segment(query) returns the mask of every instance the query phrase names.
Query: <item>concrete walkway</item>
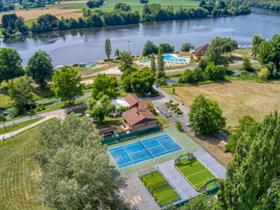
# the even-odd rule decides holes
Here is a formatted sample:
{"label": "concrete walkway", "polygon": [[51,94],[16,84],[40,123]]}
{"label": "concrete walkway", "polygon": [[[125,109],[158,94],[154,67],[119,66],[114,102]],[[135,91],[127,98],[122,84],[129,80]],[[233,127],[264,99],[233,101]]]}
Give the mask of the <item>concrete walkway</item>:
{"label": "concrete walkway", "polygon": [[199,193],[195,191],[195,190],[186,180],[174,167],[174,160],[172,160],[159,165],[158,164],[158,169],[160,172],[172,187],[178,194],[181,197],[182,201],[188,200],[194,197],[199,194]]}
{"label": "concrete walkway", "polygon": [[29,130],[29,129],[34,127],[52,118],[53,117],[46,117],[36,122],[25,127],[24,127],[12,132],[0,135],[0,140],[2,140],[10,138],[15,136],[27,130]]}
{"label": "concrete walkway", "polygon": [[129,203],[131,205],[132,209],[147,210],[160,210],[160,208],[149,192],[141,181],[138,176],[138,172],[133,174],[129,175],[126,180],[126,186],[121,189],[120,192],[121,197],[125,199],[125,201]]}
{"label": "concrete walkway", "polygon": [[[16,120],[10,121],[5,123],[5,126],[9,126],[13,125],[33,119],[42,117],[43,119],[39,121],[27,126],[12,132],[1,135],[0,136],[0,140],[1,140],[13,137],[27,130],[44,122],[52,118],[64,119],[68,113],[78,110],[87,106],[86,104],[80,104],[75,106],[63,109],[60,109],[53,111],[43,113],[25,117]],[[1,124],[0,128],[4,127],[3,126],[3,124]]]}
{"label": "concrete walkway", "polygon": [[197,151],[193,153],[197,159],[198,160],[208,169],[214,174],[217,178],[224,179],[226,174],[226,169],[208,153],[205,151]]}

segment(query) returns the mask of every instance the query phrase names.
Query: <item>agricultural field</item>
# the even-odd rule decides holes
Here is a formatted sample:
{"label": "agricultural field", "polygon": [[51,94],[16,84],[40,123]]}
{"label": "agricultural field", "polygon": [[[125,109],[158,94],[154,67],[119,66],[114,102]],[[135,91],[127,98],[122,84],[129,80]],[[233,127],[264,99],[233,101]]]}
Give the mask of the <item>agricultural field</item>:
{"label": "agricultural field", "polygon": [[215,178],[201,163],[196,160],[189,160],[185,158],[183,158],[178,161],[180,162],[175,165],[180,172],[193,186],[197,191],[201,191],[199,190],[208,182],[215,179]]}
{"label": "agricultural field", "polygon": [[[29,26],[30,24],[40,16],[44,14],[50,14],[54,15],[59,18],[63,17],[66,18],[77,18],[82,17],[82,9],[87,8],[86,1],[73,1],[69,2],[63,2],[59,4],[50,5],[45,8],[32,9],[28,10],[20,10],[5,12],[0,13],[0,19],[5,14],[11,13],[15,13],[19,16],[23,17]],[[195,8],[198,6],[198,1],[192,0],[176,0],[172,1],[158,0],[150,0],[149,3],[156,3],[160,4],[165,7],[169,6],[173,6],[175,9],[180,7]],[[132,10],[136,10],[140,12],[142,11],[143,5],[137,0],[126,0],[122,1],[118,0],[107,0],[103,6],[97,9],[105,11],[113,11],[115,4],[121,2],[126,3],[132,7]]]}
{"label": "agricultural field", "polygon": [[0,209],[3,210],[17,209],[26,210],[38,210],[36,209],[44,210],[48,210],[40,201],[40,194],[39,181],[41,174],[39,167],[34,159],[34,155],[38,148],[37,136],[39,131],[38,126],[26,132],[22,133],[8,141],[0,142]]}
{"label": "agricultural field", "polygon": [[[220,83],[214,83],[205,85],[191,86],[181,86],[175,87],[175,97],[188,106],[190,106],[195,98],[200,95],[204,95],[213,100],[216,100],[219,104],[223,112],[224,117],[226,117],[227,121],[227,126],[233,126],[237,125],[240,118],[246,115],[249,115],[259,121],[263,119],[267,115],[277,110],[280,110],[280,81],[275,81],[267,83],[259,83],[255,81],[247,81],[243,80],[241,81],[236,81]],[[165,88],[165,90],[171,94],[172,94],[172,87]]]}
{"label": "agricultural field", "polygon": [[71,9],[53,8],[45,8],[41,9],[37,9],[23,10],[19,10],[2,13],[0,13],[0,17],[1,19],[4,14],[13,13],[17,14],[19,16],[23,17],[25,21],[29,22],[36,19],[40,16],[46,14],[51,14],[56,16],[60,19],[63,15],[64,18],[68,18],[72,17],[73,18],[77,18],[82,16],[82,11],[79,9]]}
{"label": "agricultural field", "polygon": [[180,199],[180,198],[174,191],[171,187],[159,172],[156,171],[142,176],[141,179],[144,184],[153,196],[160,206],[164,206],[171,203],[176,201]]}

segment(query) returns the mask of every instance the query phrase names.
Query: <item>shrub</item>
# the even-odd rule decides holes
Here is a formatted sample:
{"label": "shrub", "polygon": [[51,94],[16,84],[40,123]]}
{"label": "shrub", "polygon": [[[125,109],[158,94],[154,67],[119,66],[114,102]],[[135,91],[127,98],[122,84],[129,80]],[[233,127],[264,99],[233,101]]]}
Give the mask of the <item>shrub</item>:
{"label": "shrub", "polygon": [[184,43],[181,48],[181,51],[186,52],[190,52],[190,50],[194,48],[194,45],[193,47],[191,43]]}
{"label": "shrub", "polygon": [[258,73],[258,77],[262,80],[266,81],[268,79],[269,75],[269,71],[267,67],[265,67],[261,69]]}
{"label": "shrub", "polygon": [[104,0],[90,0],[87,2],[87,5],[89,8],[93,8],[102,6],[104,2]]}
{"label": "shrub", "polygon": [[185,131],[184,130],[182,125],[180,121],[176,121],[176,125],[175,123],[177,129],[181,132]]}
{"label": "shrub", "polygon": [[140,0],[140,3],[143,4],[148,4],[149,2],[149,0]]}
{"label": "shrub", "polygon": [[161,43],[159,46],[159,48],[162,48],[164,54],[165,53],[170,53],[174,52],[175,49],[174,46],[169,45],[171,44],[165,43]]}

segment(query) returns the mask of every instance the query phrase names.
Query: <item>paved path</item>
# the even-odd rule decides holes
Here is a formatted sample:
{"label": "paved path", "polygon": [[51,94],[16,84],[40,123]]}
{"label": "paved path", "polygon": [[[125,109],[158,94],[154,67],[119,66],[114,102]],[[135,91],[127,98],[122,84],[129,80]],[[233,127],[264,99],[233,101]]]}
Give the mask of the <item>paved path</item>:
{"label": "paved path", "polygon": [[158,168],[161,173],[171,186],[176,191],[183,201],[188,200],[194,197],[199,194],[199,193],[195,191],[195,190],[185,179],[174,167],[174,160],[173,160],[166,162],[159,165],[158,164]]}
{"label": "paved path", "polygon": [[[12,132],[1,135],[0,136],[0,140],[4,139],[3,138],[7,139],[17,135],[29,129],[46,121],[52,118],[64,119],[68,113],[72,112],[78,109],[85,108],[86,106],[86,104],[80,104],[75,106],[63,109],[59,109],[54,111],[47,112],[31,116],[24,117],[17,120],[11,121],[5,123],[5,126],[8,126],[20,123],[20,122],[24,122],[33,119],[43,117],[43,119],[39,121],[25,127]],[[3,126],[3,124],[1,124],[0,128],[4,127]]]}
{"label": "paved path", "polygon": [[214,174],[217,178],[224,179],[226,174],[226,169],[218,162],[208,153],[204,151],[197,151],[193,153],[197,159],[198,160]]}
{"label": "paved path", "polygon": [[25,131],[42,123],[52,118],[53,117],[46,117],[36,122],[25,127],[24,127],[12,132],[0,135],[0,140],[2,140],[10,138],[15,136]]}

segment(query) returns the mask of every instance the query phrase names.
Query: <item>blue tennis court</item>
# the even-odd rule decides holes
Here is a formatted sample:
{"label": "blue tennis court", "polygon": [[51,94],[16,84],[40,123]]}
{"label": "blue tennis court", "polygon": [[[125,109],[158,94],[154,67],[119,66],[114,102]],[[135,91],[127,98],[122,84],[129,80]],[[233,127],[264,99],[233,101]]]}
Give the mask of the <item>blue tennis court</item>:
{"label": "blue tennis court", "polygon": [[117,148],[110,149],[109,151],[111,155],[117,164],[119,168],[127,167],[128,166],[141,162],[173,152],[181,149],[181,147],[177,144],[175,142],[169,135],[165,134],[160,136],[159,136],[134,143],[129,144],[117,147]]}

